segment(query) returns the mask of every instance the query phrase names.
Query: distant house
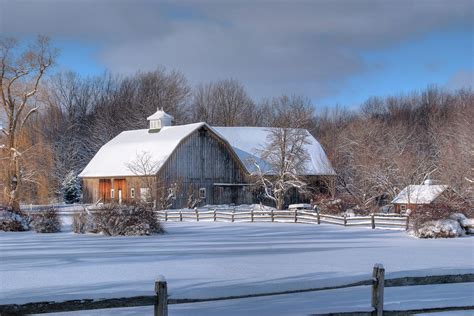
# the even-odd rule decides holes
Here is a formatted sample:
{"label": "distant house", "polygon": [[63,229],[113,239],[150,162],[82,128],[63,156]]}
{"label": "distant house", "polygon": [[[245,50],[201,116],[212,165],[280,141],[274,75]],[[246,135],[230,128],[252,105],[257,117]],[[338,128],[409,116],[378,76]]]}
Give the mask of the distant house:
{"label": "distant house", "polygon": [[432,180],[427,180],[421,185],[410,185],[406,187],[391,201],[394,206],[394,211],[397,213],[402,213],[409,209],[413,211],[421,205],[425,205],[434,203],[442,197],[447,195],[453,192],[449,186],[445,185],[438,185],[432,184]]}
{"label": "distant house", "polygon": [[[191,195],[201,200],[201,204],[240,204],[258,202],[263,200],[253,187],[251,175],[257,170],[253,161],[257,161],[261,167],[266,165],[257,151],[267,143],[270,132],[269,128],[253,127],[213,127],[204,122],[184,125],[172,126],[173,117],[160,110],[148,118],[150,129],[124,131],[103,146],[79,175],[82,179],[85,202],[127,202],[145,200],[158,195],[159,185],[165,185],[173,196],[172,208],[185,207]],[[304,175],[315,188],[324,190],[321,177],[336,176],[320,143],[306,131],[308,135],[308,143],[305,148],[309,156]],[[140,172],[140,168],[130,168],[136,161],[138,155],[148,153],[147,161],[153,161],[152,175]],[[307,202],[308,198],[300,196],[295,192],[288,199],[287,203]],[[151,193],[149,188],[142,186],[145,178],[152,178],[154,185]],[[179,184],[179,190],[174,190]]]}

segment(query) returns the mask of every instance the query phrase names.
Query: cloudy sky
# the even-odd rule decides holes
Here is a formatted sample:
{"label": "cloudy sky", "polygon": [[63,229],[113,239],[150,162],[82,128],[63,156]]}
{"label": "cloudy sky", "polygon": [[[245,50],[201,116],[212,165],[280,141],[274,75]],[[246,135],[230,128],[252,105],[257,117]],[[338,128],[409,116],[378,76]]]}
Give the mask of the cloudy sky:
{"label": "cloudy sky", "polygon": [[362,102],[370,96],[402,93],[425,88],[429,83],[451,89],[474,86],[474,0],[427,0],[407,1],[403,0],[276,1],[162,1],[140,0],[0,0],[0,34],[28,39],[40,34],[50,35],[62,52],[56,69],[70,69],[85,75],[102,73],[106,69],[118,73],[133,73],[139,70],[150,70],[160,66],[181,71],[192,84],[227,78],[236,78],[246,85],[251,95],[257,98],[285,93],[307,95],[316,105],[329,106],[335,104],[351,107]]}

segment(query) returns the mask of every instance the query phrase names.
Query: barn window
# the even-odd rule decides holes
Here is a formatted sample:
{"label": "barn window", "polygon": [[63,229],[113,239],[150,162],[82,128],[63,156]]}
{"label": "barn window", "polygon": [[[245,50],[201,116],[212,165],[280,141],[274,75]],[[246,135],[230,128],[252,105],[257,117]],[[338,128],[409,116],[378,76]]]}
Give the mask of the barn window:
{"label": "barn window", "polygon": [[400,210],[403,212],[405,212],[407,208],[406,205],[400,205]]}
{"label": "barn window", "polygon": [[130,191],[130,196],[133,200],[135,197],[135,188],[131,188]]}
{"label": "barn window", "polygon": [[112,190],[111,188],[111,197],[113,200],[115,196],[114,192],[115,193],[113,188]]}
{"label": "barn window", "polygon": [[199,191],[199,196],[201,199],[205,199],[206,197],[206,188],[200,188]]}

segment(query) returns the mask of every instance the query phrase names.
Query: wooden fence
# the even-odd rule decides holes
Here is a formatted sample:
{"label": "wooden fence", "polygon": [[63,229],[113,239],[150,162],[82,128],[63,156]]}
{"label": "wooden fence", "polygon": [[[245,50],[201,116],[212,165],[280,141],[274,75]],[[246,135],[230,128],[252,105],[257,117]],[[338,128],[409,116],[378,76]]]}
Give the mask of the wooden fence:
{"label": "wooden fence", "polygon": [[344,226],[364,226],[374,228],[378,227],[391,228],[408,229],[409,225],[409,217],[397,214],[372,214],[369,216],[359,216],[355,217],[341,216],[337,216],[306,210],[284,210],[280,211],[274,210],[246,210],[224,209],[195,209],[193,210],[175,210],[157,211],[158,219],[162,221],[178,222],[191,221],[231,222],[276,222],[293,223],[316,224],[326,223]]}
{"label": "wooden fence", "polygon": [[155,295],[120,298],[99,299],[95,300],[91,299],[73,300],[61,302],[40,302],[36,303],[0,305],[0,315],[17,315],[64,312],[87,310],[121,308],[126,307],[154,306],[154,316],[168,316],[168,305],[176,304],[205,302],[279,295],[286,294],[293,294],[363,286],[372,286],[371,299],[372,310],[364,312],[351,312],[331,314],[329,315],[410,315],[414,313],[437,311],[474,310],[474,306],[455,306],[440,308],[429,308],[407,311],[390,311],[384,310],[384,287],[394,287],[420,285],[446,284],[474,282],[474,274],[441,275],[418,277],[402,277],[390,279],[385,279],[385,270],[382,264],[376,264],[373,269],[372,278],[348,284],[334,286],[265,293],[250,294],[235,296],[194,299],[188,298],[175,299],[168,296],[167,283],[163,276],[155,281]]}
{"label": "wooden fence", "polygon": [[[174,222],[197,221],[230,222],[275,222],[290,223],[319,224],[324,223],[345,226],[361,226],[370,227],[374,229],[377,227],[382,228],[395,228],[408,230],[409,226],[409,216],[392,213],[388,214],[381,213],[373,214],[366,216],[358,216],[354,217],[329,215],[309,210],[262,210],[231,208],[196,208],[194,209],[174,210],[156,211],[159,221],[166,221]],[[75,205],[73,206],[63,206],[57,210],[60,216],[71,217],[82,209]],[[48,207],[37,206],[34,210],[24,210],[28,213],[33,214]],[[97,207],[89,205],[85,207],[91,212],[99,211]]]}

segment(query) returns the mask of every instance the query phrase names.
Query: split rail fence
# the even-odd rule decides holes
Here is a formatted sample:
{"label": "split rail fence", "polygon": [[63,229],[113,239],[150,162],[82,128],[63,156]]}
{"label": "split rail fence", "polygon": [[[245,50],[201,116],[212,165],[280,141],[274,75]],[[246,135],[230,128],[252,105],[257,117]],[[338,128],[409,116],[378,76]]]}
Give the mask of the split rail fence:
{"label": "split rail fence", "polygon": [[369,216],[359,216],[355,217],[343,216],[337,216],[306,210],[246,210],[224,209],[196,209],[192,210],[175,210],[157,211],[158,219],[162,221],[178,222],[193,221],[228,222],[274,222],[293,223],[316,224],[326,223],[344,226],[364,226],[374,228],[378,227],[391,228],[408,229],[409,225],[409,217],[397,214],[372,214]]}
{"label": "split rail fence", "polygon": [[373,269],[372,278],[348,284],[328,287],[311,288],[296,290],[266,293],[251,294],[236,296],[197,299],[175,298],[169,297],[167,283],[164,277],[160,277],[155,283],[154,291],[155,295],[120,298],[74,300],[59,302],[40,302],[36,303],[0,305],[0,315],[18,315],[63,312],[131,307],[154,306],[154,316],[168,316],[168,305],[188,303],[207,302],[258,297],[321,291],[362,286],[371,286],[371,310],[365,311],[325,314],[326,315],[411,315],[415,313],[443,311],[468,310],[474,310],[474,306],[454,306],[439,308],[426,308],[414,310],[392,311],[384,309],[384,287],[412,286],[474,282],[474,274],[442,275],[415,277],[404,277],[385,279],[385,270],[382,264],[376,264]]}

